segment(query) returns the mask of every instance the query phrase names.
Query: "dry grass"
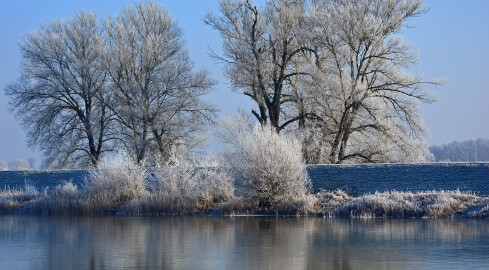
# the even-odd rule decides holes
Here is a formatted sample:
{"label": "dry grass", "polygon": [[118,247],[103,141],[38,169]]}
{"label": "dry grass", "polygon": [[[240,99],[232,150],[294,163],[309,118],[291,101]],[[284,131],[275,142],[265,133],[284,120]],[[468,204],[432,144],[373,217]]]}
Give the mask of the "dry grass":
{"label": "dry grass", "polygon": [[64,183],[56,187],[52,192],[46,193],[46,195],[32,202],[29,206],[28,210],[34,213],[51,214],[81,214],[86,213],[87,204],[87,200],[85,194],[78,190],[77,186],[70,182],[64,182]]}
{"label": "dry grass", "polygon": [[265,207],[258,202],[246,197],[236,196],[230,200],[219,204],[206,211],[206,213],[218,215],[270,215],[303,216],[316,215],[318,207],[320,202],[314,194],[305,194],[304,195],[288,200],[281,201],[273,206]]}
{"label": "dry grass", "polygon": [[489,218],[489,198],[483,198],[479,204],[473,209],[467,213],[467,216],[473,218]]}
{"label": "dry grass", "polygon": [[26,184],[23,189],[17,189],[5,188],[0,191],[0,210],[5,211],[9,211],[17,207],[25,205],[30,203],[40,198],[44,194],[40,194],[33,185]]}
{"label": "dry grass", "polygon": [[[27,212],[51,214],[126,214],[131,215],[192,214],[231,215],[262,214],[267,215],[317,215],[336,216],[356,218],[416,217],[441,218],[455,216],[474,218],[487,218],[489,214],[489,198],[458,191],[433,191],[412,193],[395,191],[369,194],[355,198],[340,190],[332,192],[322,191],[316,194],[310,194],[266,208],[245,197],[234,196],[230,189],[223,190],[212,184],[231,181],[231,177],[219,173],[215,180],[205,184],[198,184],[189,189],[174,189],[170,192],[164,189],[151,189],[145,192],[143,196],[135,197],[124,202],[115,203],[111,200],[104,202],[98,196],[94,199],[93,195],[78,190],[76,186],[69,182],[59,186],[50,192],[41,193],[29,186],[23,189],[5,189],[0,192],[0,210],[14,212]],[[189,179],[175,178],[179,181],[189,181]],[[114,198],[109,195],[102,198]]]}
{"label": "dry grass", "polygon": [[353,199],[334,210],[334,214],[338,216],[355,217],[367,218],[374,217],[428,217],[435,218],[452,216],[460,213],[470,207],[475,206],[481,198],[471,193],[456,191],[435,191],[419,192],[415,193],[407,192],[390,191],[365,195],[361,197]]}
{"label": "dry grass", "polygon": [[327,216],[333,216],[335,209],[344,205],[354,199],[345,192],[341,190],[337,190],[333,192],[329,191],[322,190],[316,194],[315,194],[319,202],[318,208],[317,208],[316,212],[321,213]]}
{"label": "dry grass", "polygon": [[473,217],[481,218],[485,218],[489,217],[489,203],[479,211],[474,213]]}

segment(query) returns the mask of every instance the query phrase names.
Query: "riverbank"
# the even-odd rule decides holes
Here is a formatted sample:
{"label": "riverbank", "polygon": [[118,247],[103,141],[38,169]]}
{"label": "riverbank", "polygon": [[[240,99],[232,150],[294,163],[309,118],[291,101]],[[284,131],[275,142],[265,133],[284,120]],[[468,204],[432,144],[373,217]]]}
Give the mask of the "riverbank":
{"label": "riverbank", "polygon": [[393,191],[369,194],[357,197],[353,197],[340,190],[332,192],[324,191],[307,195],[307,197],[266,207],[237,196],[215,203],[197,199],[181,198],[173,202],[165,202],[156,194],[147,193],[145,196],[114,204],[92,198],[86,194],[77,190],[71,182],[57,188],[54,192],[40,192],[31,186],[21,189],[0,191],[0,213],[31,214],[80,215],[117,215],[140,216],[175,215],[201,215],[222,216],[245,215],[321,216],[357,218],[484,218],[489,217],[489,197],[476,195],[470,192],[452,191],[442,191],[406,192]]}
{"label": "riverbank", "polygon": [[[310,170],[302,163],[300,151],[291,157],[273,153],[278,160],[259,154],[235,160],[230,155],[227,160],[219,161],[208,158],[198,162],[182,161],[144,166],[125,154],[100,162],[97,167],[83,172],[83,179],[77,182],[67,181],[54,185],[55,181],[41,187],[30,184],[29,173],[23,187],[5,187],[0,190],[0,212],[7,213],[54,214],[75,215],[130,215],[135,216],[158,215],[208,215],[217,216],[250,215],[318,216],[361,218],[440,218],[455,217],[484,218],[489,216],[489,197],[484,188],[488,189],[488,180],[484,172],[489,169],[488,164],[465,164],[457,166],[424,165],[392,165],[384,164],[376,167],[371,165],[330,166],[324,165],[328,172],[338,169],[352,168],[354,176],[363,176],[359,184],[380,191],[352,192],[329,184],[322,186],[317,182],[321,177],[317,170]],[[412,186],[419,190],[404,190],[390,187],[368,176],[368,168],[376,168],[389,175],[406,187]],[[465,173],[467,179],[458,181],[440,181],[439,185],[429,181],[429,177],[442,179],[447,175],[440,174],[440,168],[449,167],[451,172]],[[406,184],[400,174],[394,175],[388,173],[388,168],[394,168],[399,172],[407,170],[412,177]],[[56,177],[65,175],[69,172],[55,172]],[[343,174],[337,174],[340,180]]]}

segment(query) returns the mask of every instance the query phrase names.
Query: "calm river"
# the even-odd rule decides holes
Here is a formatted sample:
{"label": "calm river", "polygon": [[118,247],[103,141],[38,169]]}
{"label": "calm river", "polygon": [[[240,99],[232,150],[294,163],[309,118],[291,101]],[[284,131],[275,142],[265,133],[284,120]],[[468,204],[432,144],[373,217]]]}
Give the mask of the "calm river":
{"label": "calm river", "polygon": [[234,270],[243,269],[489,269],[489,220],[437,220],[415,219],[360,220],[352,219],[262,217],[136,217],[58,216],[0,215],[0,269],[230,269]]}

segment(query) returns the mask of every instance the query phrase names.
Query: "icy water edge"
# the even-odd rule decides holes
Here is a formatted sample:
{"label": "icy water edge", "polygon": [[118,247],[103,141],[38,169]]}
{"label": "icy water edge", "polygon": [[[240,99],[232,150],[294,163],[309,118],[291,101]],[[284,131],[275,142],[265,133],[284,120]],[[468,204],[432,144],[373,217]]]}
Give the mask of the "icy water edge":
{"label": "icy water edge", "polygon": [[231,269],[235,270],[242,269],[489,269],[489,220],[441,219],[354,219],[307,217],[296,218],[274,217],[125,217],[79,216],[0,215],[0,269]]}

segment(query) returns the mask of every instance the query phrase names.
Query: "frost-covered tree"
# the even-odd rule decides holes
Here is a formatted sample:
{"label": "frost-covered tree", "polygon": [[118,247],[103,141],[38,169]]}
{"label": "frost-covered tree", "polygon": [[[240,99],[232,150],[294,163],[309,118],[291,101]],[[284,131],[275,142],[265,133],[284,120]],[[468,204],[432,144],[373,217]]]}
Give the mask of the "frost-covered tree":
{"label": "frost-covered tree", "polygon": [[329,162],[334,163],[416,161],[423,160],[427,145],[422,140],[425,131],[418,107],[419,102],[432,103],[436,98],[424,86],[438,83],[423,80],[422,76],[410,73],[407,70],[417,63],[417,55],[411,48],[410,43],[397,35],[407,24],[410,19],[427,11],[422,5],[422,0],[359,0],[315,1],[315,7],[309,17],[311,40],[317,51],[317,65],[312,65],[309,72],[313,75],[303,82],[307,95],[316,102],[306,103],[306,109],[315,115],[314,121],[308,122],[309,134],[305,134],[310,156],[309,162]]}
{"label": "frost-covered tree", "polygon": [[9,161],[8,165],[8,169],[11,170],[31,170],[33,169],[27,160],[23,159],[15,159],[17,160],[13,160]]}
{"label": "frost-covered tree", "polygon": [[177,148],[190,149],[200,144],[203,140],[202,133],[207,123],[213,120],[216,109],[212,106],[203,102],[200,97],[209,92],[214,83],[206,71],[194,72],[192,63],[185,48],[181,30],[166,10],[158,4],[151,2],[144,2],[128,6],[116,17],[105,22],[108,39],[108,53],[106,63],[112,88],[114,89],[114,100],[110,105],[120,125],[121,139],[126,149],[141,161],[150,155],[158,155],[165,159]]}
{"label": "frost-covered tree", "polygon": [[489,139],[484,139],[480,138],[475,140],[460,141],[456,141],[446,144],[439,146],[434,145],[430,147],[430,151],[434,154],[434,161],[441,162],[462,162],[485,161],[489,161]]}
{"label": "frost-covered tree", "polygon": [[81,11],[68,21],[56,21],[41,26],[40,30],[32,32],[20,43],[21,57],[21,75],[17,82],[8,85],[5,89],[6,95],[10,97],[10,107],[17,117],[21,119],[28,132],[28,141],[31,146],[39,148],[43,152],[45,157],[43,166],[52,167],[95,165],[103,153],[111,150],[110,140],[112,139],[111,116],[105,105],[106,93],[106,73],[102,67],[102,60],[104,49],[102,30],[98,23],[96,14]]}
{"label": "frost-covered tree", "polygon": [[307,9],[307,1],[299,0],[268,0],[263,7],[257,7],[251,0],[222,0],[220,4],[221,15],[208,14],[205,18],[205,22],[219,32],[223,40],[223,55],[212,54],[214,58],[225,63],[225,72],[231,83],[234,90],[241,92],[253,100],[257,106],[257,110],[253,109],[252,113],[262,126],[269,125],[279,132],[300,118],[299,117],[288,115],[285,109],[288,104],[297,101],[290,84],[292,79],[303,74],[302,65],[298,63],[303,55],[312,51],[304,42],[303,35],[305,14]]}
{"label": "frost-covered tree", "polygon": [[239,138],[240,138],[246,134],[251,133],[254,127],[254,120],[251,115],[247,114],[242,111],[238,111],[231,117],[223,117],[219,122],[215,133],[218,139],[224,144],[228,146],[232,146],[239,142]]}
{"label": "frost-covered tree", "polygon": [[410,19],[426,12],[421,0],[392,1],[388,0],[359,1],[347,0],[319,0],[315,1],[273,0],[266,1],[264,7],[257,7],[250,1],[226,0],[220,2],[221,16],[207,15],[204,21],[220,32],[223,42],[223,56],[212,56],[224,62],[227,76],[230,80],[235,91],[240,91],[254,100],[259,110],[251,111],[262,125],[269,124],[278,132],[286,128],[302,138],[304,155],[307,163],[319,163],[420,161],[428,152],[423,137],[425,132],[418,108],[418,102],[432,102],[436,98],[424,87],[435,82],[424,81],[422,77],[407,71],[417,63],[417,56],[410,47],[409,43],[397,36]]}
{"label": "frost-covered tree", "polygon": [[8,168],[7,164],[4,160],[0,160],[0,171],[4,171],[8,170]]}

